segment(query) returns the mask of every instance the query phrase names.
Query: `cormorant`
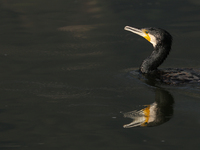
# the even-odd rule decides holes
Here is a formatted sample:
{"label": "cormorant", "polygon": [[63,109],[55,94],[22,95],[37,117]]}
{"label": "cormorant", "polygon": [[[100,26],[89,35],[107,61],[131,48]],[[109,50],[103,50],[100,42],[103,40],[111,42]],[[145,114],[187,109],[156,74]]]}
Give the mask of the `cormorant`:
{"label": "cormorant", "polygon": [[198,70],[190,69],[173,69],[169,68],[165,70],[159,70],[157,69],[163,62],[167,57],[171,49],[172,41],[172,36],[166,31],[160,28],[151,27],[147,28],[137,29],[139,28],[134,28],[129,26],[125,26],[125,30],[132,32],[139,35],[143,37],[147,40],[153,45],[154,49],[150,56],[149,56],[144,60],[143,61],[139,69],[140,73],[141,73],[146,76],[146,75],[156,77],[156,79],[158,79],[162,82],[169,84],[176,84],[190,82],[200,82],[200,73]]}

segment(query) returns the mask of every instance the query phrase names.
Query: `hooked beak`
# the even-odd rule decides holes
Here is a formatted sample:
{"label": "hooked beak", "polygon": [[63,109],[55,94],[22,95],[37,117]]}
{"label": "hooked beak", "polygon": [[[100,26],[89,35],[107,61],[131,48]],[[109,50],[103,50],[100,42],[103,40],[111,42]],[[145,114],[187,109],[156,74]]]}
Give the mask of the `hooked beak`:
{"label": "hooked beak", "polygon": [[143,37],[147,36],[146,35],[142,30],[128,26],[124,26],[126,27],[124,29],[128,31],[132,32],[139,35]]}
{"label": "hooked beak", "polygon": [[[139,35],[143,37],[147,40],[153,44],[154,47],[156,43],[155,43],[155,39],[151,34],[150,35],[146,29],[139,29],[128,26],[124,26],[126,27],[124,29],[128,31],[132,32]],[[152,40],[153,38],[154,40]]]}

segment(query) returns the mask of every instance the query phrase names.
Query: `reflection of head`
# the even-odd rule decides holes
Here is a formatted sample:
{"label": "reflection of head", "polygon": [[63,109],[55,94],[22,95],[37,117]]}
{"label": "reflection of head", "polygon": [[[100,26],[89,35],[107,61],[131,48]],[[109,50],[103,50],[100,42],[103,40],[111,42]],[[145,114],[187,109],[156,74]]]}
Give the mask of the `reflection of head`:
{"label": "reflection of head", "polygon": [[136,110],[130,112],[124,113],[124,117],[133,119],[134,120],[130,123],[123,126],[125,128],[137,127],[140,126],[145,127],[156,126],[162,124],[167,121],[172,117],[173,111],[173,97],[166,91],[157,88],[155,98],[155,102],[150,105],[146,105],[146,107],[145,108],[138,111]]}

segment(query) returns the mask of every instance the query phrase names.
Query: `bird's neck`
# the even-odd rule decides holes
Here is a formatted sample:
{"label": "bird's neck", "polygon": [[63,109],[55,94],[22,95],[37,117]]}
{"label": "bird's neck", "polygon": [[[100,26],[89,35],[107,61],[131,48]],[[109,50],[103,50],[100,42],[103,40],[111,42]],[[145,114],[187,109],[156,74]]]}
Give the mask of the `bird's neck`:
{"label": "bird's neck", "polygon": [[155,46],[153,51],[150,56],[145,59],[142,63],[140,67],[140,71],[143,73],[150,73],[155,70],[157,70],[157,66],[158,67],[161,65],[168,55],[170,51],[171,47],[172,46],[167,46],[160,44],[159,44]]}

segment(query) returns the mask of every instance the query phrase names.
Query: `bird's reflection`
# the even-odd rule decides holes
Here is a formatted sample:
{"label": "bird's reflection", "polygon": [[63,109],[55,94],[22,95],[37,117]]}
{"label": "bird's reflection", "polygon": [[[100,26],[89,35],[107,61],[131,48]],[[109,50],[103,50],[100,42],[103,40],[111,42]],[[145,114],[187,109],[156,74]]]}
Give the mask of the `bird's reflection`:
{"label": "bird's reflection", "polygon": [[[167,91],[159,87],[156,87],[155,92],[155,102],[149,105],[145,105],[143,109],[139,110],[134,110],[129,112],[123,113],[125,118],[130,118],[134,120],[130,123],[123,126],[124,128],[141,127],[148,127],[157,126],[162,124],[170,120],[173,114],[173,106],[174,100],[171,94]],[[149,82],[151,80],[146,80],[147,82],[146,82],[147,84],[152,86],[156,82]]]}

